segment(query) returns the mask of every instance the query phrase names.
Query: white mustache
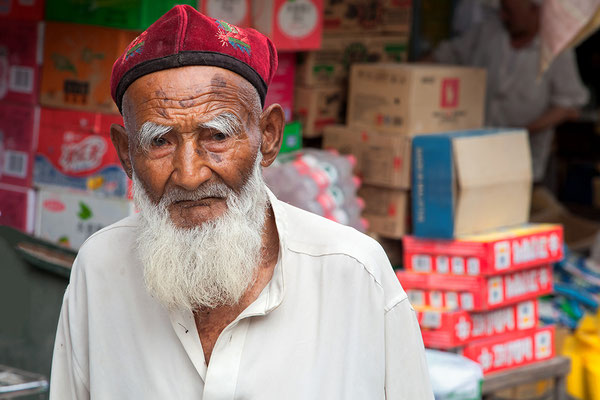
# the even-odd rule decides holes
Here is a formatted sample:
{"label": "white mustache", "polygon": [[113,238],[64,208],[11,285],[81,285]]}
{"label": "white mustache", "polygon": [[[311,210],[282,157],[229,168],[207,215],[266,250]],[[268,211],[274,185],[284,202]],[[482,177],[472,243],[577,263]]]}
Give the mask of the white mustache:
{"label": "white mustache", "polygon": [[174,203],[182,201],[199,201],[210,197],[227,199],[232,195],[236,195],[233,190],[223,183],[215,182],[216,183],[205,184],[193,191],[190,191],[177,187],[171,189],[162,196],[158,206],[164,209]]}

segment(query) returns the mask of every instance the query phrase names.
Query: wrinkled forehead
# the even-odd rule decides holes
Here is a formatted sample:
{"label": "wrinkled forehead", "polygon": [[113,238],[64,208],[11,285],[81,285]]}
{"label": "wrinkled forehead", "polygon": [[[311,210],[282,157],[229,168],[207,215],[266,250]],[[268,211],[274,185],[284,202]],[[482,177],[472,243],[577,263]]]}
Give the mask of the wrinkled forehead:
{"label": "wrinkled forehead", "polygon": [[169,120],[180,118],[185,115],[194,115],[197,119],[202,117],[211,118],[223,112],[229,112],[235,114],[241,120],[245,120],[252,109],[252,95],[258,96],[255,89],[245,79],[233,72],[218,67],[206,66],[189,66],[159,71],[143,76],[130,85],[123,98],[123,114],[126,123],[137,129],[143,122],[152,121],[169,125]]}

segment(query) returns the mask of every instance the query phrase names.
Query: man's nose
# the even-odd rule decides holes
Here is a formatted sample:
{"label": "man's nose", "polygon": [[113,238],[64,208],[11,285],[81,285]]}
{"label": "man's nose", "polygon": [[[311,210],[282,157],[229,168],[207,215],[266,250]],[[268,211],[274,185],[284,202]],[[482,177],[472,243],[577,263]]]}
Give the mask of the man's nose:
{"label": "man's nose", "polygon": [[212,171],[210,167],[204,150],[193,140],[186,140],[179,146],[175,152],[173,163],[174,165],[174,170],[172,175],[173,183],[187,190],[194,190],[212,177]]}

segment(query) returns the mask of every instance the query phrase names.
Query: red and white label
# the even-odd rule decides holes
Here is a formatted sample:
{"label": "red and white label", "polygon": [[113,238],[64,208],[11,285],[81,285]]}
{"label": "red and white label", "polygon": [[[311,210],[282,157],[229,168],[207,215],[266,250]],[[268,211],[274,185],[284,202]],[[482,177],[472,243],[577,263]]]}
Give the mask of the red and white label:
{"label": "red and white label", "polygon": [[454,108],[458,107],[459,103],[459,96],[460,80],[457,78],[444,78],[441,83],[441,91],[440,104],[441,108]]}
{"label": "red and white label", "polygon": [[515,230],[506,230],[505,234],[496,235],[495,239],[485,240],[440,240],[422,239],[409,236],[404,237],[405,261],[406,269],[417,272],[433,272],[441,274],[468,275],[472,276],[497,274],[560,261],[563,257],[563,231],[561,225],[545,224],[532,224],[528,228]]}
{"label": "red and white label", "polygon": [[537,300],[529,300],[507,307],[492,311],[475,313],[471,313],[464,311],[457,311],[417,310],[417,315],[421,328],[424,343],[426,347],[442,349],[456,348],[477,339],[492,337],[496,335],[535,328],[538,316]]}
{"label": "red and white label", "polygon": [[495,309],[522,301],[532,299],[552,292],[552,271],[550,265],[539,267],[497,276],[461,276],[434,274],[425,274],[408,271],[396,271],[397,277],[409,296],[411,303],[415,306],[440,307],[439,297],[443,298],[441,307],[451,310],[483,311]]}
{"label": "red and white label", "polygon": [[484,374],[490,373],[517,367],[552,358],[554,355],[554,326],[545,327],[527,331],[507,334],[488,339],[479,340],[465,346],[462,351],[462,355],[479,363],[482,367]]}

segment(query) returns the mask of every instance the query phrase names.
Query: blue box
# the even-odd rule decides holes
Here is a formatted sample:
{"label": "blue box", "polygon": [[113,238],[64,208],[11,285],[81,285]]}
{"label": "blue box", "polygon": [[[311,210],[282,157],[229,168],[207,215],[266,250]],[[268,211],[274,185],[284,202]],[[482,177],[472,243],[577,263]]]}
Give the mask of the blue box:
{"label": "blue box", "polygon": [[412,214],[414,235],[418,237],[451,239],[461,235],[477,233],[503,226],[517,225],[528,221],[532,177],[530,149],[527,132],[521,129],[491,128],[417,136],[413,138],[412,157]]}

